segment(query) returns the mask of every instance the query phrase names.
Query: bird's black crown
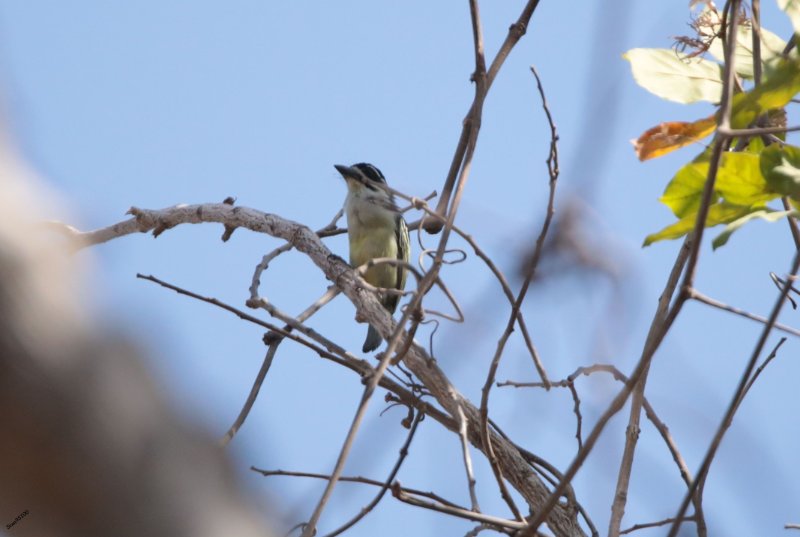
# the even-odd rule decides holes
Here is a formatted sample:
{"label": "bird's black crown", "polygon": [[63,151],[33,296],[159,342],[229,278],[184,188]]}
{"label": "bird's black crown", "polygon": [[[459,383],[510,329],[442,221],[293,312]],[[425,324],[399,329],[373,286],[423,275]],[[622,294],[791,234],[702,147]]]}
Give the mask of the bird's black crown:
{"label": "bird's black crown", "polygon": [[387,184],[385,177],[379,169],[373,165],[368,163],[358,163],[353,165],[353,168],[355,168],[362,172],[367,178],[378,183]]}

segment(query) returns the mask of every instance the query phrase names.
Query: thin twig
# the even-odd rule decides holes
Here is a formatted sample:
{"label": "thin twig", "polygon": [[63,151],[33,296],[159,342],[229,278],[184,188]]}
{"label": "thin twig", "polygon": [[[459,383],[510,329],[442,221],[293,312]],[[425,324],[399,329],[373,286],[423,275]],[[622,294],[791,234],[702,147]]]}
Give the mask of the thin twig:
{"label": "thin twig", "polygon": [[[653,408],[646,398],[644,401],[644,408],[646,416],[651,422],[662,437],[678,468],[679,472],[687,487],[691,486],[693,479],[686,463],[665,423],[658,417]],[[702,511],[695,514],[698,522],[703,520]],[[701,502],[696,502],[695,507],[702,506]]]}
{"label": "thin twig", "polygon": [[[675,462],[678,467],[680,474],[687,486],[691,486],[692,478],[685,461],[678,449],[666,425],[658,416],[648,400],[644,397],[643,402],[644,413],[662,437]],[[572,392],[576,408],[575,412],[579,414],[578,408],[580,401],[575,386],[575,381],[581,376],[589,376],[597,372],[609,373],[617,382],[628,383],[628,378],[613,365],[605,364],[596,364],[589,366],[583,366],[578,368],[564,380],[554,381],[551,386],[568,388]],[[524,382],[507,381],[498,383],[497,387],[503,387],[507,386],[516,388],[531,387],[543,387],[542,383],[536,382]]]}
{"label": "thin twig", "polygon": [[[495,432],[502,438],[512,444],[519,452],[527,463],[536,470],[538,474],[552,486],[556,486],[558,481],[563,480],[563,475],[559,472],[557,468],[544,459],[539,457],[522,447],[514,443],[493,420],[490,419],[490,424]],[[583,506],[577,499],[572,487],[569,485],[565,489],[564,496],[568,501],[568,506],[577,508],[578,512],[584,519],[591,533],[591,537],[599,537],[599,534],[594,523]]]}
{"label": "thin twig", "polygon": [[[251,279],[251,285],[249,289],[250,297],[253,299],[258,298],[261,275],[268,267],[271,262],[281,254],[289,251],[294,248],[293,244],[289,241],[265,255],[257,266]],[[318,237],[329,236],[346,232],[346,229],[341,229],[337,228],[337,222],[343,215],[343,209],[340,209],[333,218],[330,223],[316,232]]]}
{"label": "thin twig", "polygon": [[464,537],[476,537],[482,532],[486,530],[497,530],[494,527],[484,523],[481,523],[465,534]]}
{"label": "thin twig", "polygon": [[409,494],[401,488],[393,486],[393,493],[396,498],[401,501],[408,504],[443,513],[453,516],[487,524],[500,528],[507,529],[519,530],[525,527],[525,523],[517,521],[505,519],[468,510],[468,509],[424,501]]}
{"label": "thin twig", "polygon": [[[730,138],[726,131],[730,129],[732,95],[734,90],[736,73],[734,63],[739,19],[738,15],[740,0],[731,0],[726,6],[725,13],[731,13],[724,50],[723,84],[718,125],[709,162],[709,168],[692,234],[693,238],[680,291],[674,305],[659,322],[652,325],[648,339],[657,347],[681,310],[689,296],[689,291],[693,286],[704,230],[713,196],[715,184],[723,153],[730,145]],[[618,537],[625,506],[633,459],[638,435],[638,423],[644,386],[650,364],[650,358],[640,361],[642,371],[636,371],[632,378],[635,389],[626,437],[626,442],[619,474],[609,527],[609,537]],[[695,496],[697,482],[702,478],[698,474],[698,479],[693,482],[684,504],[688,506],[689,501],[701,502],[700,498]],[[685,506],[676,518],[680,519],[685,512]],[[674,529],[679,525],[679,520],[673,527]]]}
{"label": "thin twig", "polygon": [[[541,257],[546,237],[555,212],[554,205],[556,187],[559,173],[558,158],[558,134],[550,112],[540,78],[533,65],[531,70],[536,80],[537,86],[546,115],[551,133],[551,141],[549,154],[546,162],[549,174],[549,193],[545,216],[524,281],[512,307],[506,327],[497,344],[496,350],[489,368],[482,392],[480,409],[481,413],[481,437],[486,447],[487,456],[503,496],[510,507],[514,504],[504,484],[501,470],[489,440],[488,407],[489,397],[506,343],[513,331],[518,313],[525,298]],[[549,380],[542,369],[539,373],[545,386],[549,388]],[[518,520],[523,520],[514,506],[512,510]]]}
{"label": "thin twig", "polygon": [[476,482],[473,471],[472,462],[469,450],[469,445],[467,437],[467,420],[461,407],[459,407],[458,417],[459,419],[459,437],[461,441],[462,455],[466,473],[471,503],[472,512],[480,512],[480,509],[475,488]]}
{"label": "thin twig", "polygon": [[739,402],[740,404],[762,372],[777,355],[777,353],[781,346],[785,343],[786,339],[784,336],[776,345],[761,365],[757,368],[745,387],[743,393],[742,397]]}
{"label": "thin twig", "polygon": [[[534,535],[549,513],[556,505],[558,500],[567,488],[593,448],[603,430],[612,417],[623,407],[634,387],[638,382],[645,368],[650,361],[669,327],[666,322],[656,329],[656,337],[650,338],[646,341],[642,356],[630,376],[629,380],[615,397],[601,416],[584,441],[583,448],[578,452],[557,486],[548,499],[523,533],[523,537]],[[674,294],[677,284],[677,279],[672,276],[680,273],[680,269],[686,263],[692,239],[687,238],[677,257],[670,276],[659,301],[668,300]]]}
{"label": "thin twig", "polygon": [[[800,229],[798,229],[797,218],[792,214],[787,215],[787,220],[794,243],[797,250],[800,250]],[[791,206],[788,198],[785,196],[781,198],[783,207],[787,211],[792,211],[793,207]]]}
{"label": "thin twig", "polygon": [[[487,266],[501,285],[504,294],[512,307],[515,302],[515,297],[505,276],[492,260],[475,241],[474,237],[457,226],[453,223],[452,230],[467,242],[473,249],[475,253]],[[522,311],[517,312],[517,320],[527,348],[539,375],[543,382],[547,379],[547,374],[537,350],[533,342],[523,315]],[[416,208],[423,211],[425,214],[424,218],[428,217],[440,220],[444,222],[443,218],[429,207],[425,202],[417,200]],[[421,250],[427,251],[424,247],[420,244]],[[421,234],[417,234],[420,241],[421,241]]]}
{"label": "thin twig", "polygon": [[[227,445],[232,439],[241,427],[249,414],[272,364],[278,348],[284,338],[278,336],[269,340],[268,349],[261,367],[256,377],[246,400],[238,416],[221,441],[222,446]],[[327,290],[325,294],[297,317],[298,322],[304,322],[331,300],[340,293],[340,290],[334,286],[330,286]],[[291,326],[287,325],[283,327],[286,332],[293,330]]]}
{"label": "thin twig", "polygon": [[330,478],[317,505],[314,510],[301,537],[313,537],[316,533],[316,528],[322,513],[330,499],[337,482],[343,471],[345,464],[356,438],[357,433],[366,414],[369,402],[391,361],[395,350],[399,343],[403,330],[403,326],[410,316],[410,311],[405,311],[389,342],[388,347],[374,372],[366,384],[362,396],[341,449]]}
{"label": "thin twig", "polygon": [[[401,266],[414,275],[418,282],[424,279],[424,275],[411,264],[400,259],[385,257],[380,258],[374,258],[355,268],[359,274],[363,278],[366,272],[373,267],[381,265],[389,265],[395,267]],[[462,323],[465,319],[463,312],[455,297],[441,278],[437,277],[433,282],[438,286],[455,310],[455,316],[437,310],[425,309],[425,314],[435,315],[457,323]],[[409,291],[393,288],[385,288],[374,286],[365,280],[362,286],[366,290],[379,294],[399,296],[413,295],[418,291]]]}
{"label": "thin twig", "polygon": [[800,131],[800,126],[786,127],[777,126],[773,127],[755,127],[743,129],[721,128],[717,131],[722,135],[726,137],[748,137],[756,136]]}
{"label": "thin twig", "polygon": [[[769,275],[775,286],[780,290],[782,290],[784,286],[789,285],[789,291],[794,293],[800,295],[800,291],[799,291],[790,283],[788,283],[773,272],[770,272]],[[788,299],[793,309],[797,309],[797,304],[790,294],[787,298]]]}
{"label": "thin twig", "polygon": [[752,48],[753,63],[754,85],[757,86],[761,84],[762,78],[761,42],[760,7],[760,0],[751,0],[751,26]]}
{"label": "thin twig", "polygon": [[[724,435],[730,426],[734,415],[740,404],[757,361],[775,324],[788,295],[790,286],[784,286],[773,308],[767,323],[764,327],[739,382],[723,418],[706,452],[694,483],[684,498],[676,515],[677,520],[671,527],[668,537],[675,537],[679,531],[680,519],[685,513],[691,498],[700,483],[704,481],[717,450],[721,443]],[[790,277],[794,277],[800,268],[800,250],[795,254],[790,273]]]}
{"label": "thin twig", "polygon": [[[660,297],[656,313],[652,322],[641,358],[642,368],[639,379],[633,388],[628,423],[626,430],[626,439],[618,474],[609,526],[609,537],[618,537],[625,508],[635,452],[640,432],[640,421],[641,411],[645,401],[644,392],[652,358],[652,354],[647,358],[647,349],[652,347],[660,332],[663,332],[669,309],[670,302],[683,268],[683,262],[675,264],[668,279],[667,289],[671,289],[669,293],[663,293]],[[686,238],[681,253],[688,257],[687,249],[690,249],[691,239]]]}
{"label": "thin twig", "polygon": [[371,374],[372,368],[366,361],[360,360],[339,346],[304,325],[296,319],[287,315],[275,314],[291,328],[321,343],[331,352],[326,351],[319,347],[289,331],[262,320],[212,297],[206,297],[171,284],[151,275],[137,274],[137,278],[147,280],[178,293],[210,304],[232,313],[238,317],[275,333],[281,337],[290,339],[311,349],[321,356],[358,372],[363,376]]}
{"label": "thin twig", "polygon": [[[655,522],[636,524],[624,530],[620,531],[620,535],[631,533],[638,530],[656,527],[660,527],[665,525],[670,524],[676,521],[673,517],[659,521]],[[696,521],[695,517],[685,517],[682,521]]]}
{"label": "thin twig", "polygon": [[686,238],[678,259],[670,274],[665,292],[661,294],[656,312],[652,321],[640,360],[642,366],[640,376],[633,388],[624,449],[618,472],[618,476],[609,524],[609,537],[618,537],[627,500],[627,493],[629,486],[635,452],[640,430],[639,426],[641,411],[644,401],[644,393],[653,353],[648,350],[654,348],[659,337],[664,332],[671,300],[691,249],[691,239]]}
{"label": "thin twig", "polygon": [[[215,298],[205,297],[169,283],[152,276],[137,274],[138,278],[147,280],[174,291],[179,294],[205,302],[230,312],[245,320],[275,333],[281,337],[290,339],[308,348],[321,357],[343,366],[357,373],[363,378],[371,378],[374,374],[374,369],[369,363],[356,357],[326,338],[289,316],[284,314],[275,308],[276,317],[281,318],[295,331],[299,332],[320,343],[324,348],[319,346],[277,326],[248,314]],[[385,377],[381,379],[380,385],[397,396],[403,404],[410,406],[432,418],[450,430],[456,432],[459,428],[451,417],[437,408],[421,400],[418,396],[391,379]]]}
{"label": "thin twig", "polygon": [[[329,480],[331,475],[316,473],[279,470],[267,470],[261,469],[251,466],[251,470],[261,474],[266,477],[280,476],[293,477],[301,477],[325,480]],[[458,508],[462,508],[454,503],[447,500],[441,496],[429,491],[423,491],[418,489],[403,487],[399,487],[406,493],[421,497],[425,497],[443,505],[447,505]],[[346,482],[357,483],[369,485],[377,487],[383,487],[386,482],[359,476],[342,476],[339,481]],[[396,482],[391,487],[399,486]]]}
{"label": "thin twig", "polygon": [[[701,293],[695,289],[689,290],[689,298],[693,299],[710,306],[729,312],[754,321],[764,324],[768,324],[768,319],[726,304],[716,300]],[[800,337],[800,330],[779,323],[775,323],[774,328],[789,334]]]}
{"label": "thin twig", "polygon": [[[468,158],[470,144],[474,145],[478,133],[483,103],[492,84],[511,51],[525,33],[531,18],[539,3],[539,0],[528,0],[516,22],[510,26],[506,37],[487,72],[483,55],[483,43],[479,20],[473,17],[473,40],[476,59],[476,69],[472,79],[476,85],[475,97],[463,122],[462,129],[437,207],[436,212],[443,216],[448,214],[447,210],[457,179],[461,182],[468,174],[471,156]],[[442,221],[432,220],[428,222],[424,229],[430,233],[438,233],[442,228]],[[477,16],[477,1],[474,10],[471,3],[471,13]],[[458,205],[454,203],[450,211]]]}
{"label": "thin twig", "polygon": [[714,187],[720,165],[723,152],[729,147],[731,136],[725,132],[730,129],[730,124],[732,112],[732,101],[736,80],[735,63],[735,51],[738,29],[740,0],[729,0],[725,13],[731,13],[724,50],[723,83],[718,124],[709,162],[709,168],[693,232],[694,239],[689,257],[682,287],[682,296],[670,312],[668,323],[672,322],[679,312],[686,299],[685,292],[693,287],[696,269],[699,257],[699,253],[706,222],[714,191]]}
{"label": "thin twig", "polygon": [[396,477],[401,467],[409,452],[409,447],[415,435],[419,424],[425,416],[423,412],[417,412],[416,416],[412,423],[405,441],[399,452],[399,457],[386,480],[385,480],[378,493],[357,515],[337,529],[327,534],[325,537],[335,537],[346,531],[357,523],[373,510],[382,499]]}
{"label": "thin twig", "polygon": [[[454,225],[453,230],[466,241],[468,242],[477,256],[482,259],[492,273],[493,273],[500,284],[506,297],[513,308],[515,298],[508,282],[504,275],[491,259],[478,245],[472,236]],[[548,378],[547,374],[537,350],[533,342],[523,315],[522,311],[518,311],[516,318],[518,324],[529,353],[534,363],[536,369],[543,383]]]}
{"label": "thin twig", "polygon": [[571,393],[573,400],[573,411],[576,416],[576,432],[575,434],[578,445],[578,450],[582,449],[583,445],[582,436],[582,415],[580,409],[580,400],[576,389],[573,383],[568,386]]}
{"label": "thin twig", "polygon": [[300,522],[291,527],[285,534],[284,537],[289,537],[294,534],[296,530],[300,530],[302,531],[305,527],[306,523],[304,522]]}
{"label": "thin twig", "polygon": [[234,422],[220,441],[222,447],[227,446],[239,430],[248,416],[252,408],[274,360],[275,355],[282,338],[272,341],[269,345],[266,354],[245,402]]}

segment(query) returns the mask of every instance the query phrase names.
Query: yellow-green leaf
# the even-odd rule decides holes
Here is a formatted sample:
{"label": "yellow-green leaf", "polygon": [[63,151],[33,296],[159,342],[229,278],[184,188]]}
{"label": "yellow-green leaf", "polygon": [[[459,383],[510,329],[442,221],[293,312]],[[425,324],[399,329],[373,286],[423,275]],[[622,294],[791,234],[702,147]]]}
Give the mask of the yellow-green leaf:
{"label": "yellow-green leaf", "polygon": [[749,213],[729,223],[719,235],[713,239],[712,244],[714,250],[726,244],[731,235],[745,224],[755,219],[760,219],[770,223],[774,222],[794,213],[796,215],[796,211],[777,211],[766,208],[762,208]]}
{"label": "yellow-green leaf", "polygon": [[[722,154],[716,178],[712,203],[716,203],[720,198],[729,204],[748,207],[762,205],[780,195],[770,189],[762,173],[762,163],[758,154],[748,153],[726,152]],[[675,175],[667,186],[660,200],[672,210],[676,217],[681,218],[696,214],[700,204],[709,168],[709,151],[705,151],[690,163],[683,166]]]}
{"label": "yellow-green leaf", "polygon": [[698,101],[719,102],[722,89],[722,73],[720,64],[701,58],[692,58],[680,57],[673,49],[648,49],[636,48],[627,52],[622,56],[630,62],[634,78],[639,85],[658,96],[668,100],[685,104]]}
{"label": "yellow-green leaf", "polygon": [[[711,205],[705,223],[705,227],[712,227],[716,225],[729,223],[755,210],[755,208],[734,205],[723,202]],[[648,246],[657,241],[676,239],[685,235],[694,230],[697,218],[697,212],[684,217],[673,224],[664,228],[658,232],[647,236],[645,239],[643,246]]]}
{"label": "yellow-green leaf", "polygon": [[765,180],[768,189],[778,195],[784,195],[796,199],[800,199],[800,148],[788,144],[781,147],[776,143],[767,147],[762,151],[760,161],[760,168]]}
{"label": "yellow-green leaf", "polygon": [[715,184],[715,192],[727,202],[734,205],[747,206],[763,205],[773,199],[779,196],[770,190],[762,173],[760,155],[749,153],[725,152],[722,157]]}
{"label": "yellow-green leaf", "polygon": [[708,153],[705,152],[691,162],[683,166],[675,175],[668,184],[662,196],[659,200],[670,208],[675,216],[679,218],[695,213],[698,209],[709,168]]}
{"label": "yellow-green leaf", "polygon": [[800,60],[796,59],[789,60],[781,60],[771,72],[769,77],[765,82],[749,92],[735,95],[732,102],[732,113],[731,126],[736,129],[747,128],[756,118],[769,110],[784,107],[800,90]]}

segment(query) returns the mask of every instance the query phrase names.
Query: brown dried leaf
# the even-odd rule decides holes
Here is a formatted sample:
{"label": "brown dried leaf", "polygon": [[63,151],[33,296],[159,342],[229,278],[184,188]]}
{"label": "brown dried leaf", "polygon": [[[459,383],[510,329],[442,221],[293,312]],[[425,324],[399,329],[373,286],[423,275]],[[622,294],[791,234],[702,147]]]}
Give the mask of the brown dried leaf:
{"label": "brown dried leaf", "polygon": [[693,122],[664,122],[646,131],[637,139],[632,141],[638,158],[642,161],[662,156],[684,146],[698,141],[712,133],[716,127],[716,119],[714,114],[710,116]]}

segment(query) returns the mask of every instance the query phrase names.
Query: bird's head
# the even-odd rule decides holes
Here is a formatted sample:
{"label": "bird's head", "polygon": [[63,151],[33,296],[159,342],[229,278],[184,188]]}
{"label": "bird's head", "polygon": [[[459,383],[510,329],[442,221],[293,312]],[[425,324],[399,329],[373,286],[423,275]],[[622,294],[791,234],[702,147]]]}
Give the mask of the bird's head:
{"label": "bird's head", "polygon": [[387,185],[386,179],[379,169],[372,164],[364,163],[358,163],[351,166],[339,165],[335,165],[335,167],[346,181],[349,191],[357,191],[365,188],[371,191],[378,192],[385,192],[381,186]]}

